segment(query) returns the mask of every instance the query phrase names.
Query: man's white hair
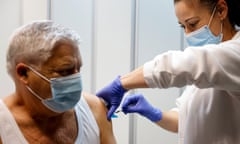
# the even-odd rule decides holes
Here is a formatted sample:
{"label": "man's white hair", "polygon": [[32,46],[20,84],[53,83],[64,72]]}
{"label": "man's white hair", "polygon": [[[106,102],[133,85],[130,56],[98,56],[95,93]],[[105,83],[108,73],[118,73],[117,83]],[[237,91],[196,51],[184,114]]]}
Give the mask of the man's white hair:
{"label": "man's white hair", "polygon": [[32,65],[40,66],[51,56],[51,52],[55,46],[56,47],[58,44],[62,44],[64,43],[72,45],[76,48],[79,48],[80,42],[80,37],[77,33],[70,29],[62,26],[53,22],[53,21],[46,20],[43,20],[39,21],[35,21],[29,24],[23,26],[17,29],[13,34],[10,39],[9,45],[8,48],[6,62],[7,60],[7,68],[8,72],[12,77],[14,72],[16,64],[20,62],[21,62]]}

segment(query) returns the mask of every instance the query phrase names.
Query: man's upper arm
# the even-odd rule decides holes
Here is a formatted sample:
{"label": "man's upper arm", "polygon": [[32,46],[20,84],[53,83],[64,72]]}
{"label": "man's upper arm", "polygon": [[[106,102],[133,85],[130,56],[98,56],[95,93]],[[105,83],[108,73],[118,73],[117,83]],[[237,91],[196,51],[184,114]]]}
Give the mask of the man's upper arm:
{"label": "man's upper arm", "polygon": [[116,144],[116,141],[113,132],[112,126],[112,122],[107,120],[107,109],[103,102],[96,96],[91,94],[85,93],[83,94],[95,118],[100,130],[100,134],[101,144]]}

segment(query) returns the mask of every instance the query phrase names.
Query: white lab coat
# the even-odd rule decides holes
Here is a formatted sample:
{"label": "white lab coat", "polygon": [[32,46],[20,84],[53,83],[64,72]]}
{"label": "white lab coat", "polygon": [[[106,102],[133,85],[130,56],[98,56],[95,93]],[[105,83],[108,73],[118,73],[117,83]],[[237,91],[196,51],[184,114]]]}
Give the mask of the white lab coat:
{"label": "white lab coat", "polygon": [[159,88],[180,87],[188,85],[182,96],[177,99],[176,101],[179,112],[179,144],[240,144],[240,32],[238,32],[232,39],[217,45],[206,45],[202,47],[189,47],[182,51],[170,51],[157,56],[151,61],[144,64],[144,77],[149,87],[154,88],[158,87]]}

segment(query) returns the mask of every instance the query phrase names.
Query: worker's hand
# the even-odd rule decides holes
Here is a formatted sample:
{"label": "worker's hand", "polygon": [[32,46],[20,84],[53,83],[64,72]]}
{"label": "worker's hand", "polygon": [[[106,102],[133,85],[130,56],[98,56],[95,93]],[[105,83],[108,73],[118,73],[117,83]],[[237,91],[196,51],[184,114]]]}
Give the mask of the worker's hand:
{"label": "worker's hand", "polygon": [[154,122],[156,122],[162,119],[162,113],[159,109],[155,108],[150,104],[148,102],[144,97],[143,95],[139,94],[132,94],[134,95],[130,95],[125,98],[122,105],[122,110],[125,114],[130,113],[138,113],[143,116]]}
{"label": "worker's hand", "polygon": [[97,96],[103,99],[106,105],[109,110],[108,109],[107,119],[110,120],[111,118],[111,117],[116,110],[120,104],[124,94],[127,90],[125,90],[122,86],[121,82],[120,81],[120,76],[117,77],[117,78],[108,85],[96,93]]}

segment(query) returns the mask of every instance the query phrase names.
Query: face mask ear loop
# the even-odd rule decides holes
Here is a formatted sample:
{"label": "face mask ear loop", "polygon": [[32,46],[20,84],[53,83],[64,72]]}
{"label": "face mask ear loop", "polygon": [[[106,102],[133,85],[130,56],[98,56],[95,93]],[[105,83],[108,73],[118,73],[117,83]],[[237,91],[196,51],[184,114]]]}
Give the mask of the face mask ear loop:
{"label": "face mask ear loop", "polygon": [[50,80],[49,80],[44,76],[30,66],[27,67],[40,77],[48,82],[50,82]]}
{"label": "face mask ear loop", "polygon": [[223,25],[223,21],[221,21],[221,27],[220,31],[222,34]]}
{"label": "face mask ear loop", "polygon": [[216,5],[213,10],[212,14],[209,21],[208,26],[209,27],[212,20],[214,16],[216,9]]}
{"label": "face mask ear loop", "polygon": [[26,86],[27,89],[35,96],[41,101],[43,100],[40,96],[33,91],[29,86]]}

